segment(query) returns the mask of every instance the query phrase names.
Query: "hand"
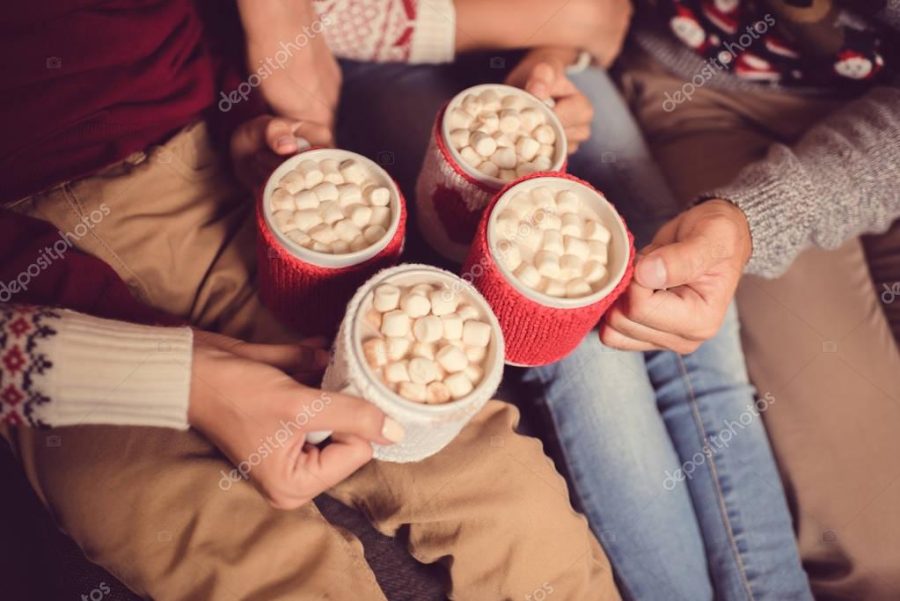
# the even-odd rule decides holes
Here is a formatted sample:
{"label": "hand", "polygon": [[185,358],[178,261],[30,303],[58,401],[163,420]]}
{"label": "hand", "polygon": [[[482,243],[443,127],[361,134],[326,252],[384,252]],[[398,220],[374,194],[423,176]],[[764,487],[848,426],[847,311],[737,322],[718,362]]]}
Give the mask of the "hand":
{"label": "hand", "polygon": [[[371,442],[390,444],[402,440],[403,428],[367,401],[338,393],[321,391],[301,385],[290,375],[323,368],[328,356],[314,341],[293,345],[265,345],[245,343],[225,336],[195,331],[189,418],[191,425],[208,437],[239,469],[231,471],[235,480],[248,476],[273,506],[284,509],[296,508],[343,480],[372,458]],[[304,441],[306,432],[334,431],[331,443],[321,449]]]}
{"label": "hand", "polygon": [[601,327],[600,338],[608,346],[625,350],[644,351],[658,349],[667,349],[683,354],[690,353],[718,332],[735,291],[744,267],[751,254],[751,239],[748,223],[742,211],[732,203],[722,200],[711,200],[693,207],[663,226],[637,262],[634,281],[607,314]]}
{"label": "hand", "polygon": [[232,136],[230,150],[235,173],[239,181],[251,190],[256,190],[285,158],[300,150],[296,138],[301,136],[315,146],[326,145],[331,139],[331,135],[325,126],[311,122],[297,121],[265,115],[261,115],[244,123],[236,129]]}
{"label": "hand", "polygon": [[277,116],[323,125],[328,131],[331,138],[316,145],[333,146],[333,127],[342,79],[340,68],[326,42],[323,28],[309,0],[239,0],[238,4],[246,38],[247,63],[251,70],[262,67],[266,69],[267,76],[261,79],[259,91]]}
{"label": "hand", "polygon": [[577,52],[562,48],[539,48],[529,52],[507,77],[506,84],[524,89],[542,100],[553,98],[555,102],[554,111],[563,125],[568,143],[569,154],[576,152],[580,144],[590,138],[590,128],[594,113],[594,109],[590,102],[566,76],[566,67],[576,59]]}

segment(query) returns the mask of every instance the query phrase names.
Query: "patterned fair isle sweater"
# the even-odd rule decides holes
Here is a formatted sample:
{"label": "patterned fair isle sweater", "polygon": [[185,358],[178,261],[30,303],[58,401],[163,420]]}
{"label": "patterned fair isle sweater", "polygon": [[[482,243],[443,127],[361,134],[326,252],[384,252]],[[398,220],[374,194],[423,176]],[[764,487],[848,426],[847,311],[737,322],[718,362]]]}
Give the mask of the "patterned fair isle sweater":
{"label": "patterned fair isle sweater", "polygon": [[838,95],[849,99],[845,106],[805,133],[794,145],[773,144],[766,158],[745,168],[729,186],[706,193],[701,198],[725,198],[737,204],[748,217],[754,248],[747,272],[774,278],[786,270],[799,252],[810,246],[832,249],[858,234],[885,231],[900,214],[900,83],[900,3],[896,0],[754,0],[660,0],[643,2],[637,14],[635,39],[640,46],[669,70],[696,86],[707,85],[740,92],[764,87],[789,93]]}

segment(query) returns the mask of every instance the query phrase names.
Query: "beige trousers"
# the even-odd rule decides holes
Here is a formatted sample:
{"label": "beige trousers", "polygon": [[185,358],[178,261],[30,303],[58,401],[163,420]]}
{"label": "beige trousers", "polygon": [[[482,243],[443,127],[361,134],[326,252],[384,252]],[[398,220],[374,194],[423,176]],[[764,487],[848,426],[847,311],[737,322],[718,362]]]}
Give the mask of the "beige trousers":
{"label": "beige trousers", "polygon": [[[783,277],[773,280],[745,276],[738,294],[744,345],[752,380],[761,394],[770,393],[778,400],[764,417],[794,513],[801,554],[817,599],[893,600],[900,598],[900,438],[900,355],[880,298],[885,283],[900,282],[900,228],[866,240],[872,273],[860,240],[852,240],[836,251],[807,250]],[[699,193],[729,182],[743,166],[762,157],[772,142],[790,143],[840,104],[832,100],[806,98],[777,92],[731,93],[700,87],[691,100],[668,112],[663,108],[666,94],[680,90],[684,81],[669,75],[645,56],[634,56],[620,77],[623,89],[642,126],[653,151],[679,200],[686,203]],[[900,295],[888,308],[889,315],[900,318]]]}
{"label": "beige trousers", "polygon": [[[361,545],[350,534],[327,523],[312,503],[292,512],[272,509],[246,481],[221,488],[222,474],[232,467],[210,443],[196,433],[149,428],[80,426],[54,430],[54,445],[45,444],[47,433],[25,429],[9,433],[29,479],[58,522],[84,550],[88,557],[112,572],[137,593],[161,600],[227,599],[376,601],[385,599],[363,557]],[[519,414],[512,406],[492,400],[444,451],[413,465],[371,462],[328,494],[362,511],[383,534],[394,535],[403,527],[411,554],[424,563],[440,562],[448,569],[452,598],[472,601],[523,600],[552,591],[559,600],[618,599],[608,561],[584,519],[572,509],[567,488],[537,440],[514,433]],[[24,200],[15,209],[46,220],[65,232],[105,202],[109,213],[77,245],[112,266],[140,300],[186,318],[197,326],[263,342],[287,336],[258,302],[253,290],[255,233],[250,200],[230,181],[201,124],[195,125],[165,144],[90,177]]]}

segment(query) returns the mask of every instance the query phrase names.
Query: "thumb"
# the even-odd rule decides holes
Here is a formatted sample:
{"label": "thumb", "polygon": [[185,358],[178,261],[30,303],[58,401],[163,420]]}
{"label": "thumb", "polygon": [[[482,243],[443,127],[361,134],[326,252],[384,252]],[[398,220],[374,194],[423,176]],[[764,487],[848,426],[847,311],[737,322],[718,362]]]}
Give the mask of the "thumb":
{"label": "thumb", "polygon": [[547,62],[539,62],[534,67],[526,83],[525,88],[526,91],[543,100],[550,98],[551,92],[558,76],[557,71],[551,63]]}
{"label": "thumb", "polygon": [[638,284],[650,289],[666,289],[695,282],[706,273],[715,261],[714,254],[710,252],[708,241],[705,236],[697,235],[681,241],[658,247],[640,258],[635,268],[635,278]]}

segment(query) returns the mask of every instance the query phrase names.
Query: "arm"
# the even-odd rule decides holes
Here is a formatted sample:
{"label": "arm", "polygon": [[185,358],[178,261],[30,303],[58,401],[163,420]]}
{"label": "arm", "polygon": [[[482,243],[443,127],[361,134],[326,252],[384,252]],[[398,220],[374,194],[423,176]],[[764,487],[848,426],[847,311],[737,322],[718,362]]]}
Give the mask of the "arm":
{"label": "arm", "polygon": [[745,168],[732,184],[704,196],[730,200],[746,214],[752,238],[753,250],[746,272],[772,277],[784,272],[799,252],[812,244],[830,250],[857,234],[884,231],[900,214],[900,88],[875,88],[861,99],[851,103],[808,131],[793,147],[773,145],[766,158]]}

